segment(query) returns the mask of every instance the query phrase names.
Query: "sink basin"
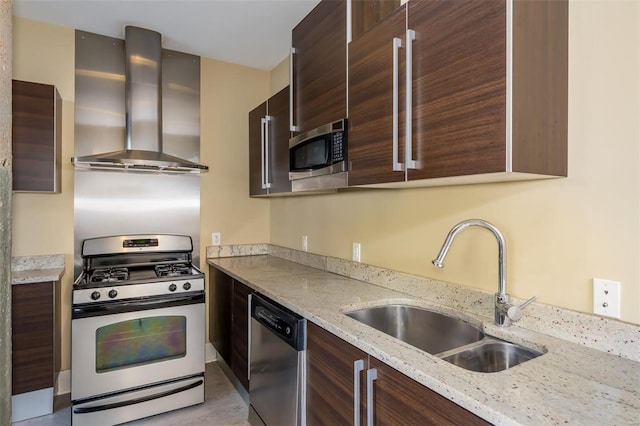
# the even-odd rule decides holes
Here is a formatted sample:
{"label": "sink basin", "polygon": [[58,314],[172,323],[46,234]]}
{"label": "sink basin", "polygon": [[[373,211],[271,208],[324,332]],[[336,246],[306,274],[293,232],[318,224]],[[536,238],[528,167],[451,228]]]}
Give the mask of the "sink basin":
{"label": "sink basin", "polygon": [[468,348],[444,357],[442,359],[455,365],[472,371],[489,373],[501,371],[515,366],[521,363],[532,359],[542,355],[542,353],[517,345],[502,341],[489,339],[474,347]]}
{"label": "sink basin", "polygon": [[431,354],[436,354],[482,340],[485,336],[481,330],[459,319],[425,309],[407,305],[387,305],[363,309],[347,313],[348,316]]}

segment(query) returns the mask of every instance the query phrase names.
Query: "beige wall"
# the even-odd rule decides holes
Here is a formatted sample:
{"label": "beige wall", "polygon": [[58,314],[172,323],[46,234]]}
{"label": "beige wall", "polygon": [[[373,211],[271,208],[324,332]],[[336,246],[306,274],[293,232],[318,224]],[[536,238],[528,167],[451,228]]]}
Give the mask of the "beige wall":
{"label": "beige wall", "polygon": [[[586,312],[592,312],[592,277],[622,281],[622,320],[640,324],[640,130],[638,124],[640,113],[640,69],[639,2],[570,2],[569,43],[569,178],[546,181],[344,193],[332,195],[276,199],[271,201],[271,243],[300,249],[301,235],[308,235],[308,247],[310,252],[350,259],[352,242],[362,243],[362,262],[496,292],[497,288],[497,260],[496,241],[490,233],[480,229],[470,229],[459,235],[448,255],[444,269],[439,270],[431,265],[449,229],[459,221],[469,218],[482,218],[494,223],[504,233],[508,247],[507,290],[514,296],[524,299],[536,294],[540,302]],[[284,61],[273,71],[272,80],[279,81],[283,78]]]}
{"label": "beige wall", "polygon": [[[201,258],[205,256],[204,247],[211,244],[211,232],[221,232],[223,244],[265,242],[269,240],[269,201],[264,199],[251,199],[248,195],[248,139],[247,112],[262,102],[269,95],[270,73],[203,58],[201,68],[201,162],[210,166],[210,172],[201,176]],[[64,253],[67,266],[61,285],[58,304],[61,326],[60,359],[59,368],[63,370],[70,368],[70,303],[73,278],[74,229],[73,214],[73,169],[69,160],[73,155],[74,107],[74,30],[14,17],[13,39],[14,65],[14,78],[56,85],[63,99],[62,194],[15,194],[13,200],[13,256],[22,256]]]}

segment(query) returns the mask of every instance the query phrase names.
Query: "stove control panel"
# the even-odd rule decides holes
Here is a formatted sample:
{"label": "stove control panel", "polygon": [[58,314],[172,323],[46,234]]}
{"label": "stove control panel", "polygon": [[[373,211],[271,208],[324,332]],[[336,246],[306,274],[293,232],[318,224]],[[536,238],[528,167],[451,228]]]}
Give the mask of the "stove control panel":
{"label": "stove control panel", "polygon": [[114,286],[106,286],[101,288],[81,289],[74,289],[72,296],[74,305],[94,303],[106,303],[113,301],[123,300],[162,295],[201,291],[205,290],[204,278],[192,278],[188,280],[161,281],[151,283],[129,284],[125,284]]}

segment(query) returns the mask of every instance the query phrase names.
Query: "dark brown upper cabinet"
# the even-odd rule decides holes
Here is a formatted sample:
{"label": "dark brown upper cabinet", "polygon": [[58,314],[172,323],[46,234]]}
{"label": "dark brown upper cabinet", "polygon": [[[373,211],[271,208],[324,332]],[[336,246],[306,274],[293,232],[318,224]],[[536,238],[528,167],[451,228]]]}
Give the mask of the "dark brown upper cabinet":
{"label": "dark brown upper cabinet", "polygon": [[357,38],[383,20],[400,6],[400,0],[351,0],[352,41]]}
{"label": "dark brown upper cabinet", "polygon": [[498,2],[413,0],[349,44],[349,129],[350,185],[393,184],[414,181],[416,186],[515,180],[567,175],[567,93],[568,9],[566,1],[516,1]]}
{"label": "dark brown upper cabinet", "polygon": [[289,87],[287,86],[249,113],[250,196],[264,196],[291,192],[291,183],[289,179],[289,150],[288,145],[291,134],[289,130]]}
{"label": "dark brown upper cabinet", "polygon": [[59,193],[61,189],[61,98],[55,86],[16,80],[12,80],[12,114],[13,190],[23,192],[36,192]]}
{"label": "dark brown upper cabinet", "polygon": [[347,45],[346,20],[347,3],[343,0],[323,0],[292,30],[292,48],[290,61],[291,101],[291,130],[295,132],[304,132],[347,117],[346,49]]}

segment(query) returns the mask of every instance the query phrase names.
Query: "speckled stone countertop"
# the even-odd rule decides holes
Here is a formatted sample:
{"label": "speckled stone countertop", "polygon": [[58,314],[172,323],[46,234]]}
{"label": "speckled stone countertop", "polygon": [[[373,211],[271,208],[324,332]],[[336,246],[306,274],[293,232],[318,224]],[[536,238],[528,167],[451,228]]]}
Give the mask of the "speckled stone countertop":
{"label": "speckled stone countertop", "polygon": [[11,271],[12,285],[33,283],[40,282],[54,282],[60,280],[64,272],[65,265],[64,262],[64,255],[44,255],[40,256],[22,256],[12,257],[11,262]]}
{"label": "speckled stone countertop", "polygon": [[[519,325],[502,329],[492,323],[492,305],[475,291],[447,287],[441,283],[420,278],[422,287],[429,283],[428,297],[417,296],[408,284],[403,284],[403,291],[347,277],[355,272],[337,274],[327,271],[345,266],[327,265],[326,260],[310,257],[293,262],[275,250],[268,250],[272,255],[209,258],[208,263],[294,311],[493,424],[517,424],[640,425],[640,362],[610,353],[618,350],[597,350],[587,346],[579,339],[574,342],[531,330]],[[485,334],[543,351],[544,355],[507,370],[495,373],[479,373],[457,367],[346,316],[343,312],[390,303],[404,303],[455,315],[483,328]],[[625,333],[637,333],[630,338],[634,345],[640,327],[629,325],[628,330],[623,327]],[[398,281],[398,276],[389,271],[386,281]],[[636,349],[623,345],[622,352]],[[316,261],[324,264],[310,266]],[[454,298],[459,303],[450,303]],[[546,309],[543,304],[538,310]]]}

